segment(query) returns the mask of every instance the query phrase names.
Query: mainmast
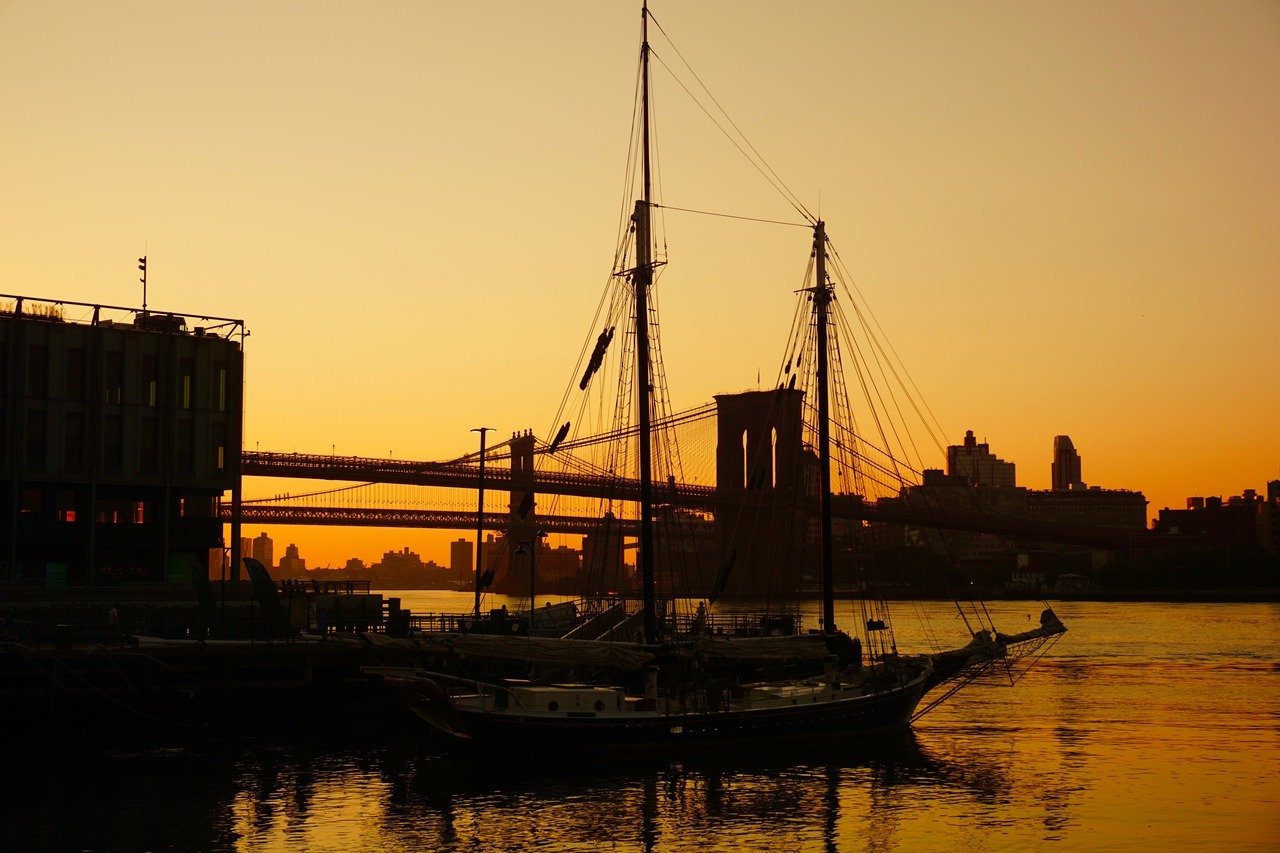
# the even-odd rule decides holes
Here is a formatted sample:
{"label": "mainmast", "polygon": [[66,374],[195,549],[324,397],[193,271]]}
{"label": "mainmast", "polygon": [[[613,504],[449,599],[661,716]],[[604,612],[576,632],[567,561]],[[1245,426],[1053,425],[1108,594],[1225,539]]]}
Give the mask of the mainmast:
{"label": "mainmast", "polygon": [[643,178],[642,199],[636,201],[633,217],[636,243],[636,266],[634,274],[637,372],[636,376],[637,412],[639,431],[639,469],[641,517],[640,522],[639,564],[643,597],[644,640],[647,645],[658,641],[653,550],[653,523],[650,395],[652,383],[650,372],[650,347],[648,323],[648,297],[653,278],[650,217],[651,181],[649,94],[649,44],[647,38],[647,0],[642,5],[642,34],[641,57],[642,89],[642,168]]}
{"label": "mainmast", "polygon": [[820,220],[814,225],[815,283],[813,290],[817,331],[817,355],[818,429],[820,488],[819,501],[821,528],[821,578],[823,611],[822,615],[823,633],[835,634],[832,536],[831,477],[829,412],[828,353],[828,315],[832,292],[826,275],[825,224]]}

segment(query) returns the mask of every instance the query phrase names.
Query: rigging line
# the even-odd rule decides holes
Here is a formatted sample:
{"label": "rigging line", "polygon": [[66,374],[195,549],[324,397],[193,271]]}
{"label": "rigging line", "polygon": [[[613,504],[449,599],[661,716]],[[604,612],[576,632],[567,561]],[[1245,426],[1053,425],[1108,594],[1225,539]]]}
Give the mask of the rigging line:
{"label": "rigging line", "polygon": [[779,365],[775,375],[775,388],[785,387],[794,368],[798,369],[801,352],[799,317],[800,312],[803,307],[803,299],[799,299],[795,308],[787,342],[783,354],[783,362]]}
{"label": "rigging line", "polygon": [[1019,681],[1038,663],[1047,655],[1064,635],[1060,633],[1051,639],[1047,644],[1042,643],[1041,647],[1038,648],[1038,653],[1034,652],[1035,656],[1023,671],[1018,676],[1014,683],[1015,685]]}
{"label": "rigging line", "polygon": [[[906,484],[899,473],[869,459],[852,448],[843,444],[838,448],[841,453],[840,465],[849,469],[856,482],[860,481],[863,486],[868,482],[879,487],[887,493],[899,489]],[[883,479],[876,474],[884,475]],[[868,494],[863,497],[873,497]]]}
{"label": "rigging line", "polygon": [[[712,402],[656,419],[652,422],[656,427],[673,426],[690,421],[708,419],[716,412],[716,404]],[[560,449],[574,449],[583,446],[612,441],[621,438],[634,436],[638,430],[637,426],[631,425],[616,428],[608,432],[593,436],[567,440],[560,445]]]}
{"label": "rigging line", "polygon": [[[869,376],[870,369],[856,339],[848,341],[852,349],[851,355],[853,362],[855,376],[859,383],[862,393],[862,399],[866,403],[873,423],[882,445],[887,448],[892,446],[887,437],[884,426],[875,402],[879,400],[883,406],[883,401],[875,384],[874,376]],[[837,311],[834,324],[838,332],[838,322],[842,315]],[[840,337],[837,333],[836,338],[836,344],[839,348]],[[846,386],[845,393],[849,392]]]}
{"label": "rigging line", "polygon": [[609,316],[605,312],[607,307],[611,307],[608,298],[613,290],[612,283],[613,276],[610,276],[597,303],[587,335],[583,342],[578,356],[575,362],[575,369],[565,390],[552,421],[551,431],[554,431],[569,402],[577,383],[573,381],[573,376],[580,375],[588,358],[588,354],[593,344],[593,335],[602,315]]}
{"label": "rigging line", "polygon": [[615,256],[614,271],[622,268],[619,262],[630,229],[629,220],[634,187],[638,156],[637,148],[640,131],[641,95],[643,75],[643,47],[637,59],[635,83],[630,131],[622,197],[620,208],[617,236],[619,247]]}
{"label": "rigging line", "polygon": [[[810,213],[752,144],[744,132],[739,128],[687,60],[673,40],[654,16],[650,14],[651,19],[678,57],[712,102],[755,156],[759,163],[765,167],[776,182],[775,188],[780,185],[788,200],[811,224],[816,222],[816,218]],[[670,72],[672,71],[659,56],[659,62]],[[671,76],[679,82],[673,72]]]}
{"label": "rigging line", "polygon": [[[651,85],[648,91],[649,100],[648,125],[651,187],[645,199],[649,208],[656,207],[652,199],[664,197],[663,184],[662,152],[663,148],[659,140],[659,126],[656,93]],[[649,254],[652,276],[649,283],[651,289],[656,288],[661,262],[668,260],[665,218],[660,214],[655,217],[651,216],[649,226],[650,249]],[[657,251],[661,242],[662,252]]]}
{"label": "rigging line", "polygon": [[[887,338],[871,310],[868,302],[856,288],[851,289],[846,282],[847,273],[837,259],[837,279],[849,297],[849,303],[867,340],[873,354],[879,354],[875,361],[900,419],[906,424],[897,395],[893,390],[894,384],[903,391],[921,424],[937,449],[941,450],[940,435],[933,431],[938,422],[931,411],[928,418],[920,408],[921,404],[928,406],[920,398],[920,392],[899,357],[897,366],[885,348]],[[907,443],[898,438],[905,456],[909,443],[917,464],[923,467],[923,457],[912,432],[907,431]],[[841,312],[841,322],[847,324],[848,318]],[[875,327],[868,323],[868,315]],[[895,383],[888,382],[891,376]]]}
{"label": "rigging line", "polygon": [[[578,384],[572,378],[582,374],[587,358],[587,350],[592,344],[591,335],[595,333],[596,326],[609,327],[617,314],[619,290],[612,274],[607,281],[592,319],[590,330],[576,361],[574,370],[546,434],[554,436],[556,428],[572,405],[571,400]],[[592,391],[592,385],[589,381],[588,387],[583,390],[576,416],[570,420],[578,423],[580,428],[582,410]],[[535,464],[541,469],[545,459],[535,457]],[[535,453],[541,452],[535,448]]]}
{"label": "rigging line", "polygon": [[[863,304],[868,305],[868,312],[876,328],[880,333],[894,359],[901,368],[912,388],[941,436],[947,435],[945,431],[928,405],[903,361],[892,344],[876,316],[869,311],[869,304],[846,267],[836,247],[828,239],[828,244],[835,259],[841,274],[839,278],[841,285],[851,292],[851,296],[856,294]],[[935,443],[941,451],[942,445],[935,436]]]}
{"label": "rigging line", "polygon": [[[889,427],[897,444],[891,445],[885,432],[877,411],[868,397],[867,402],[872,408],[876,426],[880,433],[880,438],[885,448],[897,447],[906,455],[908,444],[915,455],[917,464],[923,465],[922,457],[915,445],[914,437],[906,426],[897,398],[893,393],[893,387],[884,373],[884,363],[879,357],[869,361],[848,325],[848,319],[843,310],[838,305],[835,312],[837,323],[855,350],[855,364],[861,379],[863,365],[870,376],[871,386],[881,407],[888,410],[880,383],[876,382],[871,370],[872,362],[879,367],[885,390],[887,390],[907,434],[907,441],[904,442],[899,432],[897,421],[889,419]],[[887,456],[897,467],[898,461],[890,451]],[[877,350],[874,341],[868,333],[873,353]],[[855,303],[852,308],[861,320],[861,313]],[[909,463],[906,467],[911,471],[912,467]],[[864,380],[864,393],[867,386]]]}
{"label": "rigging line", "polygon": [[676,211],[738,220],[805,228],[810,230],[813,226],[809,223],[800,223],[723,213],[694,209],[684,208],[654,203],[652,207]]}
{"label": "rigging line", "polygon": [[[847,434],[851,452],[855,458],[887,474],[891,474],[906,482],[901,473],[904,470],[916,476],[912,479],[918,479],[921,474],[920,470],[914,467],[907,461],[897,458],[894,453],[874,443],[857,429],[855,424],[853,427],[841,427],[841,435]],[[877,457],[888,461],[877,461]]]}
{"label": "rigging line", "polygon": [[804,278],[800,279],[800,287],[796,289],[796,303],[794,312],[791,316],[791,329],[787,339],[787,346],[782,353],[784,363],[778,366],[778,386],[785,386],[788,374],[794,375],[800,371],[800,358],[804,352],[805,342],[804,335],[808,313],[804,285],[813,269],[813,257],[810,256],[808,268],[805,268]]}
{"label": "rigging line", "polygon": [[[907,386],[884,350],[874,331],[868,324],[866,316],[857,301],[851,298],[850,302],[853,313],[856,317],[873,354],[877,356],[874,360],[882,380],[906,433],[907,441],[903,441],[894,424],[895,437],[904,456],[908,456],[908,446],[914,457],[914,464],[924,467],[924,461],[913,432],[909,428],[897,395],[894,391],[895,386],[903,392],[929,438],[938,446],[938,437],[914,400],[910,390]],[[848,317],[841,310],[839,319],[842,324],[848,325]],[[852,336],[852,327],[846,333]]]}
{"label": "rigging line", "polygon": [[[812,279],[815,259],[811,252],[800,285],[795,291],[797,297],[790,334],[785,351],[786,363],[778,371],[778,379],[780,386],[788,381],[786,377],[789,371],[793,376],[801,371],[801,365],[799,359],[806,354],[809,343],[807,337],[809,314],[807,284]],[[794,369],[788,371],[788,364]]]}
{"label": "rigging line", "polygon": [[812,222],[816,222],[811,215],[796,199],[779,179],[770,176],[767,170],[767,164],[763,166],[747,154],[740,143],[732,137],[702,103],[674,73],[659,56],[651,51],[651,56],[658,59],[659,64],[670,73],[672,78],[704,113],[712,123],[725,137],[765,179],[802,217],[806,217]]}

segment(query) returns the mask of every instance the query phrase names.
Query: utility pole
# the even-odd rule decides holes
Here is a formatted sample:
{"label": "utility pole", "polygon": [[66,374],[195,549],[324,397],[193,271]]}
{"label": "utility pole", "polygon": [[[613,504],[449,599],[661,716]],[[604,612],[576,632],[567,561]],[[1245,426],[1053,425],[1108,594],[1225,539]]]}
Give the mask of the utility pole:
{"label": "utility pole", "polygon": [[486,438],[486,433],[493,429],[488,427],[481,427],[470,430],[479,433],[480,437],[477,527],[475,565],[474,617],[479,619],[482,585],[482,552],[484,521],[484,481]]}

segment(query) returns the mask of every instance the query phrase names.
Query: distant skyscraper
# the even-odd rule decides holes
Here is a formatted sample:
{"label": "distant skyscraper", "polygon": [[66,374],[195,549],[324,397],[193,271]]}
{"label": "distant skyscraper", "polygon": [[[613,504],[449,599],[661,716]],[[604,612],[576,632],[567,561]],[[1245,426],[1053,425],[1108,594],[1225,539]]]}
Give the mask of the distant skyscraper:
{"label": "distant skyscraper", "polygon": [[988,443],[977,443],[973,431],[967,430],[963,445],[952,445],[947,448],[948,475],[962,477],[971,484],[983,486],[1007,486],[1012,487],[1016,485],[1016,464],[1002,460],[990,453]]}
{"label": "distant skyscraper", "polygon": [[473,558],[473,543],[469,540],[460,538],[450,543],[450,572],[460,577],[474,571]]}
{"label": "distant skyscraper", "polygon": [[1051,466],[1052,490],[1059,490],[1080,489],[1084,488],[1081,472],[1081,460],[1069,436],[1060,435],[1054,437],[1053,450],[1053,460]]}
{"label": "distant skyscraper", "polygon": [[294,544],[289,544],[285,550],[285,554],[281,559],[278,568],[281,577],[287,577],[296,578],[302,576],[306,571],[306,561],[300,555],[298,547]]}
{"label": "distant skyscraper", "polygon": [[269,569],[274,567],[274,544],[272,539],[264,532],[253,540],[253,558]]}

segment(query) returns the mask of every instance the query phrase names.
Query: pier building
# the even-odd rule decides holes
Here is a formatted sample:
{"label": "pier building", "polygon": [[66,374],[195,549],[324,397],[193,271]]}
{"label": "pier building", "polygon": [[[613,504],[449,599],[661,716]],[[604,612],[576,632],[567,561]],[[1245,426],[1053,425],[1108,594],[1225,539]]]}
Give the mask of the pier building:
{"label": "pier building", "polygon": [[207,572],[213,558],[220,567],[223,545],[219,503],[225,491],[238,488],[242,440],[243,324],[240,320],[0,294],[0,534],[0,581],[43,584],[48,589],[122,581],[189,580],[193,572]]}

